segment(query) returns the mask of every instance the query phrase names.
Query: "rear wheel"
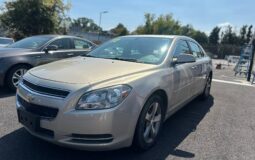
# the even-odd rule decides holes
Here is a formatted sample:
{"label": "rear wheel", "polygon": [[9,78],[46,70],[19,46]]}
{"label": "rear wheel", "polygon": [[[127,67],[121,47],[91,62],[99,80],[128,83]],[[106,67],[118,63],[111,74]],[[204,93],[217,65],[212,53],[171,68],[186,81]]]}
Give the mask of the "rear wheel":
{"label": "rear wheel", "polygon": [[7,87],[13,91],[15,91],[20,81],[23,76],[30,68],[29,66],[23,65],[19,65],[14,67],[7,73],[6,81]]}
{"label": "rear wheel", "polygon": [[204,90],[202,94],[201,93],[201,97],[202,99],[206,99],[210,96],[211,84],[212,80],[212,76],[210,76],[212,75],[208,76]]}
{"label": "rear wheel", "polygon": [[152,147],[156,142],[161,129],[164,118],[163,100],[160,96],[156,95],[154,95],[147,101],[140,115],[137,125],[134,139],[133,144],[134,149],[138,151],[144,151]]}

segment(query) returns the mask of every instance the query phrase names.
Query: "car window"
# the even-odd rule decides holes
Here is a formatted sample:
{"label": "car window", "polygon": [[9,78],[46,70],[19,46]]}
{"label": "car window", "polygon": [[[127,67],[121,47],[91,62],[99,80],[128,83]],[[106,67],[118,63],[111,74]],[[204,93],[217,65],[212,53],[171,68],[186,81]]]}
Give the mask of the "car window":
{"label": "car window", "polygon": [[50,45],[54,45],[58,46],[58,50],[71,49],[72,49],[70,43],[70,39],[66,38],[62,38],[64,39],[58,39],[52,42]]}
{"label": "car window", "polygon": [[103,44],[85,56],[90,56],[100,58],[114,59],[118,59],[140,63],[159,64],[163,61],[172,42],[172,39],[168,38],[154,37],[120,37],[111,40]]}
{"label": "car window", "polygon": [[86,41],[79,39],[74,39],[74,45],[75,49],[89,49],[92,45],[92,44]]}
{"label": "car window", "polygon": [[35,37],[31,37],[25,38],[12,44],[7,47],[12,48],[22,48],[31,49],[35,49],[39,48],[48,42],[48,41],[52,39],[51,37],[37,36],[33,36]]}
{"label": "car window", "polygon": [[195,43],[193,42],[189,42],[193,56],[197,58],[205,57],[204,56],[204,55],[201,50],[199,46]]}
{"label": "car window", "polygon": [[190,50],[188,45],[186,41],[182,40],[179,40],[177,43],[176,48],[174,53],[174,57],[175,57],[182,54],[190,54]]}
{"label": "car window", "polygon": [[6,44],[4,45],[9,44],[13,43],[13,40],[12,39],[8,39],[0,38],[0,44]]}

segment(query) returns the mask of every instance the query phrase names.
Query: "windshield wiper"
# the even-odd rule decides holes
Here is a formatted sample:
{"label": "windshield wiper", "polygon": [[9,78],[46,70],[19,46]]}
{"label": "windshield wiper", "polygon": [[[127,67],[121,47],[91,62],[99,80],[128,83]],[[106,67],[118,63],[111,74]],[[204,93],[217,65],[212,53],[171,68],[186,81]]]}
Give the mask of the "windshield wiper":
{"label": "windshield wiper", "polygon": [[130,59],[126,58],[128,59],[122,58],[114,57],[116,58],[108,58],[110,59],[124,61],[135,62],[139,62],[138,61],[137,59]]}
{"label": "windshield wiper", "polygon": [[90,57],[99,58],[91,55],[85,54],[80,56],[86,57]]}

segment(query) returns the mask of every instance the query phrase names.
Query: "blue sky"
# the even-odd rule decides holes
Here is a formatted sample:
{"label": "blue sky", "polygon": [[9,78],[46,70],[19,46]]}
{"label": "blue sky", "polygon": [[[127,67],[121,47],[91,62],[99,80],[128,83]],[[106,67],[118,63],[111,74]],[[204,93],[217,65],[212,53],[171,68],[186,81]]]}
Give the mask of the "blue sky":
{"label": "blue sky", "polygon": [[[144,13],[153,13],[157,15],[170,13],[183,24],[192,24],[196,28],[209,33],[214,26],[219,25],[230,24],[237,28],[238,28],[244,24],[251,24],[255,25],[255,0],[70,0],[72,4],[72,8],[68,14],[71,18],[83,17],[87,17],[93,19],[97,24],[99,19],[99,12],[106,10],[110,12],[103,15],[102,22],[102,26],[104,30],[110,29],[116,26],[120,22],[124,24],[128,29],[132,31],[139,25],[144,24]],[[0,0],[1,4],[4,0]]]}
{"label": "blue sky", "polygon": [[103,15],[102,24],[103,29],[109,29],[115,26],[119,22],[120,22],[127,26],[129,30],[133,30],[139,25],[144,24],[144,13],[148,12],[157,14],[157,15],[170,13],[183,24],[192,24],[196,28],[209,33],[214,26],[219,25],[230,24],[238,28],[244,24],[255,24],[255,0],[71,0],[72,6],[70,13],[69,13],[71,17],[78,17],[83,16],[88,17],[94,19],[98,23],[99,16],[99,12],[105,10],[109,11],[109,13]]}

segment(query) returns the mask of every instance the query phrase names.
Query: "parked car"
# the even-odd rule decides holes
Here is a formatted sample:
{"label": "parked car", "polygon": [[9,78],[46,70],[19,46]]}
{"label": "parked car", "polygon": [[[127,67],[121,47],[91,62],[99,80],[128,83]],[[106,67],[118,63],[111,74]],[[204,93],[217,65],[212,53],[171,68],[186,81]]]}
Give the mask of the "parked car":
{"label": "parked car", "polygon": [[0,48],[5,47],[13,43],[14,41],[12,38],[0,37]]}
{"label": "parked car", "polygon": [[132,143],[135,149],[146,150],[155,144],[160,134],[163,122],[186,104],[198,96],[205,98],[209,97],[212,78],[212,61],[205,53],[201,46],[194,40],[190,38],[182,36],[155,36],[157,35],[137,36],[134,35],[116,38],[103,44],[86,55],[56,62],[34,68],[28,71],[24,76],[18,87],[16,103],[19,121],[33,135],[50,142],[64,146],[81,149],[92,150],[109,150],[131,146]]}
{"label": "parked car", "polygon": [[7,85],[10,89],[15,90],[21,78],[25,73],[28,70],[33,67],[55,61],[65,58],[68,58],[81,55],[81,54],[85,54],[95,47],[95,44],[87,40],[80,38],[71,36],[51,35],[42,35],[38,36],[35,36],[23,39],[12,44],[4,48],[0,48],[0,86]]}

